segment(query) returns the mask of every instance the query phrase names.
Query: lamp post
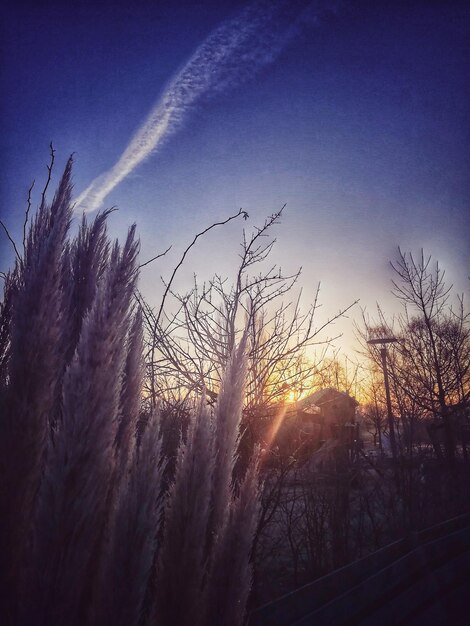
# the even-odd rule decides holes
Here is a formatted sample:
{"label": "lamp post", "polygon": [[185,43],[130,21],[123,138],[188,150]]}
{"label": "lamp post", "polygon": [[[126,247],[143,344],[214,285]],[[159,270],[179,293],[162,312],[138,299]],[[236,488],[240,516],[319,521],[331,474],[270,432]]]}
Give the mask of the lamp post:
{"label": "lamp post", "polygon": [[386,395],[387,411],[388,422],[390,437],[390,442],[395,469],[395,473],[397,470],[397,448],[395,434],[389,384],[387,361],[387,350],[386,345],[390,343],[394,343],[398,341],[395,337],[386,337],[382,338],[372,339],[366,342],[372,345],[380,345],[380,352],[384,377],[384,382]]}

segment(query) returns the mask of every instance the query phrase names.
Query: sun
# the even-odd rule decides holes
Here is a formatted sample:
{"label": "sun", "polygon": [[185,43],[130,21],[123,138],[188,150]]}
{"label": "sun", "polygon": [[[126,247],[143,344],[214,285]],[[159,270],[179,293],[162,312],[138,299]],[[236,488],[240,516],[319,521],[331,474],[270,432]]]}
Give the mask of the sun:
{"label": "sun", "polygon": [[297,394],[295,390],[291,390],[288,394],[287,398],[289,402],[295,402],[297,399]]}

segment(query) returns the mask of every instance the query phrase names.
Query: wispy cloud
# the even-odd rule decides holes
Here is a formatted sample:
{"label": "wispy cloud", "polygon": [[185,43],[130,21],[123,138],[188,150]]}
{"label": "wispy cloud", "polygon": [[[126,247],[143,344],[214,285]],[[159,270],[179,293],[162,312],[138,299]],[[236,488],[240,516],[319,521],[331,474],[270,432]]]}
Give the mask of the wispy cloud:
{"label": "wispy cloud", "polygon": [[131,139],[127,147],[113,167],[95,179],[78,197],[75,204],[76,210],[89,212],[99,208],[109,193],[144,160],[159,149],[167,138],[181,127],[191,109],[198,104],[236,87],[251,77],[264,66],[273,62],[285,46],[298,32],[298,26],[306,20],[313,21],[320,10],[318,3],[283,0],[260,0],[251,4],[236,17],[226,21],[206,38],[182,69],[172,79],[144,122]]}

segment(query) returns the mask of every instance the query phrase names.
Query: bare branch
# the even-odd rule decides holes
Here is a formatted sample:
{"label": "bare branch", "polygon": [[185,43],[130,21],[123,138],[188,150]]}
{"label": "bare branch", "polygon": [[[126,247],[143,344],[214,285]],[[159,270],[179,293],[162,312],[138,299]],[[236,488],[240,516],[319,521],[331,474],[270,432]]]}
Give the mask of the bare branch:
{"label": "bare branch", "polygon": [[17,248],[16,244],[14,240],[10,234],[6,226],[2,220],[0,220],[0,224],[3,228],[7,237],[12,245],[13,248],[16,256],[19,261],[21,262],[21,257]]}
{"label": "bare branch", "polygon": [[50,161],[47,166],[48,176],[41,195],[41,207],[44,207],[46,195],[49,185],[51,181],[53,168],[55,160],[55,150],[52,143],[51,141],[50,146]]}
{"label": "bare branch", "polygon": [[246,220],[248,217],[248,213],[241,208],[237,213],[230,216],[225,220],[213,223],[202,231],[196,234],[189,246],[185,249],[181,258],[172,273],[164,293],[162,299],[157,317],[157,323],[159,322],[167,296],[177,272],[183,263],[188,253],[200,237],[216,227],[224,225],[241,216]]}
{"label": "bare branch", "polygon": [[26,239],[27,227],[29,219],[29,215],[31,207],[31,195],[35,184],[35,180],[34,179],[28,191],[27,206],[25,213],[25,217],[23,227],[23,250],[25,250],[26,244]]}
{"label": "bare branch", "polygon": [[153,257],[147,261],[143,263],[138,266],[139,269],[148,265],[154,261],[164,256],[171,250],[172,246],[170,245],[164,252],[157,255]]}

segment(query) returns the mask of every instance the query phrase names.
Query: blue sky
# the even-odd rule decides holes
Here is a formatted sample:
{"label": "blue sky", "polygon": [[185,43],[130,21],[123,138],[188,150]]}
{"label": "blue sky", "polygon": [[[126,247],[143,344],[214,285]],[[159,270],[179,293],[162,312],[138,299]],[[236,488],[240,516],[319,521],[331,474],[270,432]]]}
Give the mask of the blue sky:
{"label": "blue sky", "polygon": [[[321,280],[323,311],[326,316],[357,298],[370,309],[378,299],[392,312],[389,262],[398,247],[418,252],[421,247],[439,259],[459,291],[467,289],[470,256],[469,179],[469,7],[465,2],[350,2],[322,3],[274,60],[242,84],[199,104],[159,151],[138,167],[110,193],[104,204],[120,207],[111,220],[112,233],[120,236],[131,222],[137,221],[142,241],[142,261],[173,243],[173,250],[166,260],[143,271],[142,286],[148,298],[156,302],[161,291],[159,274],[167,275],[196,231],[244,207],[251,219],[211,233],[194,252],[178,283],[183,290],[193,271],[207,279],[215,269],[224,274],[233,270],[242,228],[261,223],[264,217],[287,203],[283,224],[275,229],[278,242],[272,257],[288,271],[302,265],[305,306],[312,297],[316,283]],[[246,6],[243,2],[158,2],[108,2],[18,3],[2,9],[1,114],[1,216],[18,239],[30,181],[43,178],[51,139],[57,151],[58,173],[70,152],[75,152],[75,186],[78,193],[114,164],[167,85],[211,32]],[[0,261],[3,270],[12,260],[6,240],[2,240]],[[345,334],[345,345],[351,342],[350,321],[338,326]],[[292,8],[286,15],[286,29],[295,12]],[[297,1],[294,8],[304,10],[309,3]]]}

